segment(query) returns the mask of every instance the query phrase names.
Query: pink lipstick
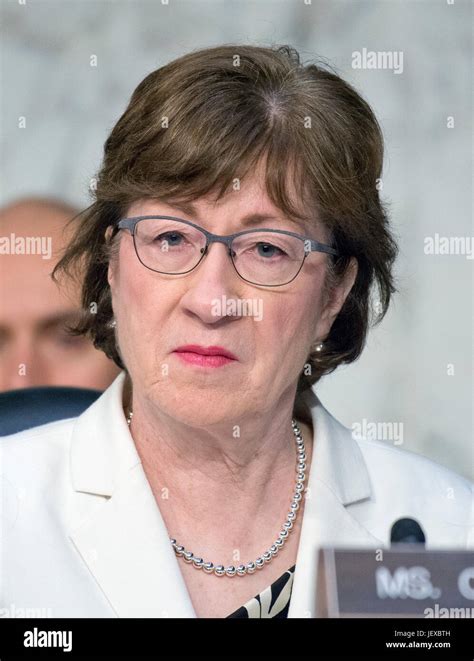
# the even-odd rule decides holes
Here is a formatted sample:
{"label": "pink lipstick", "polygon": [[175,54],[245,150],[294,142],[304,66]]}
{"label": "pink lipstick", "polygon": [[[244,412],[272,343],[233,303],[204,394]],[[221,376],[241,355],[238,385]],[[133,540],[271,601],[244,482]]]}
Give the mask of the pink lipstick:
{"label": "pink lipstick", "polygon": [[219,346],[212,346],[206,347],[198,345],[185,345],[177,348],[174,351],[180,359],[187,363],[203,367],[219,367],[237,360],[236,356],[229,351]]}

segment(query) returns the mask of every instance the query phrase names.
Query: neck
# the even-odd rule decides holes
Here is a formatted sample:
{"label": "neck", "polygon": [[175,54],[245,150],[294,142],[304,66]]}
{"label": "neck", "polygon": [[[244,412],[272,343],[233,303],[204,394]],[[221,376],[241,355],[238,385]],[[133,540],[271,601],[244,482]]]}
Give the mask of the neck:
{"label": "neck", "polygon": [[[223,510],[237,501],[249,512],[249,507],[257,508],[274,497],[282,489],[290,495],[294,487],[296,459],[296,442],[291,425],[294,395],[277,404],[273,409],[242,420],[225,420],[210,427],[196,428],[171,417],[134,393],[133,400],[133,417],[130,430],[147,476],[155,495],[162,495],[164,489],[169,495],[168,507],[189,507],[198,515],[197,509],[209,512],[209,503],[218,503]],[[306,448],[308,476],[312,450],[312,428],[303,422],[299,424]]]}

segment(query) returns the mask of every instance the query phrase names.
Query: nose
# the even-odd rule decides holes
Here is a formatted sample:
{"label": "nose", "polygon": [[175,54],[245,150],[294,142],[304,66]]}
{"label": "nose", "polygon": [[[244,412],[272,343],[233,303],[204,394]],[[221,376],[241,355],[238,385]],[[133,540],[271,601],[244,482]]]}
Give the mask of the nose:
{"label": "nose", "polygon": [[[182,304],[191,312],[200,318],[203,322],[212,324],[217,322],[226,316],[226,306],[221,304],[224,300],[241,298],[245,284],[238,275],[231,261],[228,248],[224,243],[214,242],[208,246],[203,258],[196,268],[188,274],[188,278],[184,280],[186,291],[182,299]],[[234,315],[230,318],[235,319],[238,315]]]}

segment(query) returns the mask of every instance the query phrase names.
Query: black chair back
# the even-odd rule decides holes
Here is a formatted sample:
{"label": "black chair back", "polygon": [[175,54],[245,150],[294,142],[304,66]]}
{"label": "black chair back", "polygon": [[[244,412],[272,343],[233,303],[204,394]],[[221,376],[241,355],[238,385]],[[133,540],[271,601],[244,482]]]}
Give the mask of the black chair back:
{"label": "black chair back", "polygon": [[96,390],[70,387],[42,386],[8,391],[0,394],[0,437],[28,429],[54,421],[78,416],[96,400],[102,393]]}

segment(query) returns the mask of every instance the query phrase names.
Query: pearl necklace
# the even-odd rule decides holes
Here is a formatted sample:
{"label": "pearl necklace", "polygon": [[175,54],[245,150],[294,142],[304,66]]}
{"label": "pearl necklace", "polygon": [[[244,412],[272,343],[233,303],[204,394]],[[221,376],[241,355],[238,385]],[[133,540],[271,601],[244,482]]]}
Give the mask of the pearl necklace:
{"label": "pearl necklace", "polygon": [[[190,564],[197,569],[202,569],[206,573],[218,576],[243,576],[253,573],[257,570],[261,570],[267,564],[280,552],[288,538],[290,533],[293,528],[305,489],[304,484],[306,477],[306,457],[304,441],[300,429],[293,418],[292,427],[296,442],[297,449],[296,484],[289,512],[278,536],[274,543],[254,561],[236,566],[215,565],[211,562],[205,561],[181,545],[177,543],[176,539],[170,538],[171,543],[177,557],[181,557],[185,562]],[[127,424],[130,426],[134,411],[130,411],[127,417]]]}

